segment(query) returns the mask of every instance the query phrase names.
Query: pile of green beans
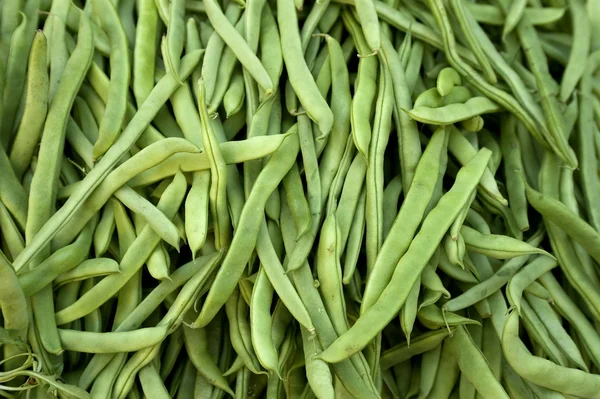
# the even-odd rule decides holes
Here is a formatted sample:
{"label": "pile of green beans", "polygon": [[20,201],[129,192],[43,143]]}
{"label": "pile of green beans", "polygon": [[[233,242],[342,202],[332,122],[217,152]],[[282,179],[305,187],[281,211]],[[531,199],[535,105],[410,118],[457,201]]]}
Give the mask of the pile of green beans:
{"label": "pile of green beans", "polygon": [[600,398],[600,0],[18,0],[0,0],[0,398],[220,399],[224,397],[322,399],[352,398],[487,399]]}

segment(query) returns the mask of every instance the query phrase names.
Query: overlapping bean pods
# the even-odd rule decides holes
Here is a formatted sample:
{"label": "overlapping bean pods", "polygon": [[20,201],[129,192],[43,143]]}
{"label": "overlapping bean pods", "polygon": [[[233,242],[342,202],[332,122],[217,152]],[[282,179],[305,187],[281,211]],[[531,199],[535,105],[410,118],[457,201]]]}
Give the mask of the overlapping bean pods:
{"label": "overlapping bean pods", "polygon": [[600,398],[600,1],[417,0],[0,0],[0,397],[15,398],[333,398]]}

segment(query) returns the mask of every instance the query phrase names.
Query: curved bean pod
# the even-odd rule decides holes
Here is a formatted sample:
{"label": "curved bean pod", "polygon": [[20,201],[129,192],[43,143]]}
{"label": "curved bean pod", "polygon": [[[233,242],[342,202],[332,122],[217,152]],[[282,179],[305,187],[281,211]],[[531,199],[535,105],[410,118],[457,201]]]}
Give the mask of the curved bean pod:
{"label": "curved bean pod", "polygon": [[329,106],[317,88],[315,81],[304,59],[297,22],[297,15],[292,1],[288,0],[277,0],[277,20],[280,26],[286,26],[286,29],[281,29],[281,42],[286,44],[282,46],[283,59],[288,73],[288,77],[294,91],[310,118],[318,123],[321,134],[316,139],[320,141],[324,140],[330,133],[333,123],[333,115]]}
{"label": "curved bean pod", "polygon": [[587,398],[593,398],[597,396],[600,389],[600,376],[591,374],[578,370],[559,366],[548,360],[532,355],[520,339],[519,334],[519,315],[515,312],[513,312],[507,317],[502,336],[503,352],[507,361],[515,370],[520,375],[528,380],[541,386],[567,394]]}
{"label": "curved bean pod", "polygon": [[474,385],[477,392],[484,397],[505,398],[509,398],[509,396],[492,373],[488,364],[480,349],[476,345],[465,326],[458,326],[455,331],[455,334],[447,341],[456,357],[459,367],[468,380]]}
{"label": "curved bean pod", "polygon": [[115,6],[111,1],[103,0],[93,0],[94,10],[108,36],[111,48],[110,57],[110,65],[111,77],[109,85],[105,112],[99,126],[99,133],[98,140],[94,143],[93,158],[97,159],[104,154],[117,138],[125,117],[130,76],[130,68],[127,38]]}
{"label": "curved bean pod", "polygon": [[551,254],[541,248],[537,248],[527,243],[508,236],[489,234],[483,234],[474,229],[467,226],[462,226],[461,230],[461,234],[464,238],[468,249],[475,252],[483,254],[487,256],[502,259],[517,257],[523,255],[538,254],[545,255],[553,259],[556,259]]}
{"label": "curved bean pod", "polygon": [[383,352],[381,358],[380,363],[382,370],[386,370],[409,359],[414,356],[431,350],[439,346],[443,340],[454,332],[455,328],[454,326],[449,329],[441,329],[434,331],[430,331],[419,335],[413,338],[410,346],[405,343],[397,345]]}
{"label": "curved bean pod", "polygon": [[74,268],[58,276],[53,283],[57,286],[68,283],[69,282],[82,280],[93,277],[102,276],[109,274],[120,272],[119,265],[115,260],[108,258],[96,258],[84,261]]}
{"label": "curved bean pod", "polygon": [[403,110],[412,118],[423,123],[435,125],[448,125],[487,113],[491,113],[501,111],[501,107],[487,97],[472,97],[463,104],[451,104],[436,108],[422,107],[416,107],[410,110]]}

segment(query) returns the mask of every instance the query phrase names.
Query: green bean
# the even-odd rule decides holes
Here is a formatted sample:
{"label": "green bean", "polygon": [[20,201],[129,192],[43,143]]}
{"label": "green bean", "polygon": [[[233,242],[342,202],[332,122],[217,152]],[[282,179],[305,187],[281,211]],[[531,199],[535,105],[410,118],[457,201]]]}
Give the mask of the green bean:
{"label": "green bean", "polygon": [[388,369],[407,360],[416,355],[433,350],[441,345],[442,341],[455,330],[455,326],[449,329],[442,329],[435,331],[430,331],[420,335],[413,339],[412,345],[408,347],[407,343],[403,343],[387,350],[381,355],[381,368],[384,370]]}
{"label": "green bean", "polygon": [[160,376],[162,380],[165,380],[167,376],[171,373],[177,362],[177,359],[183,347],[184,341],[183,330],[184,326],[179,326],[168,338],[168,342],[165,347],[163,355],[161,359],[160,372]]}
{"label": "green bean", "polygon": [[572,338],[569,335],[562,325],[562,320],[557,316],[552,307],[547,301],[526,293],[526,299],[545,326],[552,339],[572,362],[584,371],[588,371],[588,368],[585,363],[580,352]]}
{"label": "green bean", "polygon": [[400,111],[403,108],[407,109],[412,107],[409,88],[410,86],[409,72],[403,73],[403,68],[397,62],[396,53],[386,37],[383,37],[382,44],[383,55],[387,62],[392,80],[394,94],[396,107],[395,106],[396,117],[399,121],[401,129],[401,133],[398,138],[402,156],[400,158],[402,163],[401,168],[404,192],[407,193],[414,178],[419,161],[422,152],[418,138],[416,123],[403,112]]}
{"label": "green bean", "polygon": [[435,292],[440,292],[446,299],[452,297],[448,290],[444,287],[443,283],[440,278],[437,274],[435,270],[436,266],[435,265],[436,260],[432,260],[425,268],[422,273],[421,278],[421,283],[424,287],[429,289]]}
{"label": "green bean", "polygon": [[499,259],[504,259],[516,257],[523,255],[536,254],[542,254],[554,259],[552,255],[542,249],[538,248],[526,243],[507,236],[488,234],[482,234],[466,225],[461,228],[461,233],[465,240],[467,247],[472,251],[476,252]]}
{"label": "green bean", "polygon": [[329,32],[332,26],[339,20],[339,16],[341,11],[341,6],[337,4],[329,3],[323,14],[320,18],[318,22],[318,27],[321,32]]}
{"label": "green bean", "polygon": [[287,272],[295,270],[302,266],[309,254],[318,231],[321,217],[322,207],[321,209],[322,199],[321,186],[315,143],[314,137],[310,120],[306,115],[298,115],[298,132],[299,142],[307,180],[307,198],[311,215],[311,223],[308,232],[301,237],[290,254],[288,259]]}
{"label": "green bean", "polygon": [[304,194],[304,190],[299,170],[297,165],[293,165],[290,170],[283,179],[283,184],[286,195],[285,195],[288,205],[293,216],[296,227],[296,233],[298,238],[308,231],[311,221],[309,205]]}
{"label": "green bean", "polygon": [[438,345],[422,354],[419,387],[419,397],[427,397],[429,394],[435,381],[442,348],[442,344],[440,342]]}
{"label": "green bean", "polygon": [[3,148],[0,148],[0,168],[4,172],[0,174],[0,200],[11,214],[18,226],[24,231],[27,223],[28,207],[27,209],[28,194],[22,186],[11,165],[9,158]]}
{"label": "green bean", "polygon": [[506,15],[506,20],[504,24],[502,36],[504,40],[513,30],[517,25],[524,14],[525,8],[527,2],[519,0],[513,2],[510,6]]}
{"label": "green bean", "polygon": [[322,142],[329,134],[333,124],[333,115],[328,105],[319,92],[315,82],[306,64],[303,60],[303,53],[297,23],[296,11],[291,1],[283,0],[279,0],[277,4],[277,20],[280,26],[287,26],[288,28],[281,31],[281,41],[286,43],[282,48],[282,52],[285,65],[288,72],[288,78],[295,92],[310,118],[319,124],[320,134],[316,139]]}
{"label": "green bean", "polygon": [[[43,28],[44,33],[49,40],[49,59],[51,67],[50,72],[50,84],[49,95],[50,101],[54,97],[69,56],[69,52],[66,41],[66,30],[65,23],[68,18],[70,3],[65,1],[53,2],[51,6],[50,13],[51,18],[48,18]],[[84,12],[78,10],[81,16]],[[80,29],[81,27],[81,17],[79,21]]]}
{"label": "green bean", "polygon": [[167,38],[166,36],[167,57],[162,56],[166,62],[167,68],[170,68],[176,76],[179,72],[180,62],[180,58],[182,54],[184,45],[185,29],[184,17],[185,9],[185,1],[175,0],[170,6],[169,20],[167,26]]}
{"label": "green bean", "polygon": [[[242,211],[240,223],[237,227],[238,233],[234,238],[231,244],[232,249],[229,250],[222,266],[212,286],[198,319],[194,322],[196,326],[200,327],[204,326],[210,321],[225,302],[237,283],[240,275],[253,250],[260,227],[260,220],[263,212],[257,212],[257,209],[264,209],[264,205],[269,195],[276,187],[290,168],[295,159],[299,145],[296,135],[290,135],[285,138],[280,149],[274,153],[259,175],[252,191]],[[241,236],[238,231],[246,231]],[[297,130],[294,125],[292,131]]]}
{"label": "green bean", "polygon": [[600,236],[596,230],[582,219],[572,212],[568,207],[557,200],[541,193],[526,185],[526,192],[529,203],[546,218],[570,236],[584,248],[592,257],[598,261],[600,260]]}
{"label": "green bean", "polygon": [[567,366],[569,360],[555,343],[551,339],[547,331],[533,310],[526,301],[522,301],[522,318],[527,332],[531,337],[532,341],[536,343],[536,355],[541,355],[541,357],[548,357],[555,363],[561,366]]}
{"label": "green bean", "polygon": [[[305,262],[303,266],[292,274],[295,283],[302,301],[307,305],[307,309],[315,325],[317,336],[320,340],[322,345],[326,345],[334,341],[336,335],[330,320],[324,312],[319,312],[318,309],[323,309],[324,307],[322,300],[315,287],[313,278],[307,263]],[[338,364],[332,365],[336,374],[343,382],[349,391],[358,393],[362,397],[373,397],[373,384],[370,380],[370,376],[366,371],[364,364],[364,358],[361,359],[359,354],[351,359],[352,361],[343,361]],[[290,214],[284,202],[282,205],[282,231],[287,252],[293,249],[293,243],[289,242],[296,235],[293,231],[293,222],[290,216],[283,217]],[[284,227],[292,227],[291,231]]]}
{"label": "green bean", "polygon": [[[82,97],[79,96],[75,98],[73,119],[75,124],[81,131],[86,138],[88,142],[92,143],[96,141],[98,136],[98,126],[91,108]],[[69,129],[72,128],[70,120],[69,122],[67,133],[69,136]],[[66,139],[70,139],[68,135]],[[77,152],[81,155],[81,153]]]}
{"label": "green bean", "polygon": [[102,26],[108,35],[111,47],[110,62],[111,78],[108,90],[108,101],[106,101],[106,109],[102,119],[99,125],[99,133],[98,140],[94,143],[93,158],[97,159],[104,154],[107,150],[116,140],[125,117],[127,98],[127,92],[129,85],[129,60],[127,39],[118,15],[117,11],[110,1],[94,0],[95,12],[101,22]]}
{"label": "green bean", "polygon": [[[326,38],[328,49],[328,56],[331,73],[331,83],[332,87],[331,102],[331,107],[334,119],[332,129],[319,164],[319,173],[321,177],[322,207],[335,179],[335,175],[342,160],[344,152],[344,145],[350,133],[350,110],[352,98],[351,99],[349,77],[343,50],[338,41],[327,34]],[[323,68],[327,67],[326,63]]]}
{"label": "green bean", "polygon": [[3,42],[9,41],[14,31],[18,25],[18,21],[17,16],[20,10],[23,6],[23,0],[19,0],[9,4],[4,4],[2,8],[1,18],[2,26],[0,32],[0,36]]}
{"label": "green bean", "polygon": [[282,301],[298,321],[310,331],[314,329],[311,319],[292,285],[288,278],[284,274],[284,268],[278,260],[272,243],[267,234],[268,233],[263,222],[259,232],[257,243],[257,249],[258,255],[263,264],[263,267],[270,282]]}
{"label": "green bean", "polygon": [[252,344],[250,334],[250,327],[247,318],[249,310],[248,307],[248,301],[245,299],[241,289],[236,288],[233,294],[228,298],[225,309],[230,326],[230,337],[232,345],[234,349],[243,362],[243,368],[247,368],[256,374],[261,373],[260,369],[260,365]]}
{"label": "green bean", "polygon": [[[238,61],[235,55],[231,49],[228,47],[224,49],[219,65],[213,95],[210,99],[207,99],[208,109],[208,114],[214,114],[220,105],[227,90],[234,70],[236,68]],[[245,26],[244,22],[246,21],[242,17],[235,26],[238,31],[241,32]],[[197,89],[195,91],[197,95]]]}
{"label": "green bean", "polygon": [[367,43],[372,51],[375,52],[381,48],[381,37],[379,27],[379,22],[376,10],[373,1],[369,0],[356,0],[355,5],[359,20]]}
{"label": "green bean", "polygon": [[155,1],[151,0],[141,0],[137,6],[138,17],[136,29],[136,36],[133,55],[133,63],[132,84],[134,95],[139,108],[152,90],[154,86],[155,58],[156,54],[155,44],[155,40],[157,33],[158,13]]}
{"label": "green bean", "polygon": [[338,335],[342,334],[348,329],[348,325],[346,317],[346,307],[342,287],[342,273],[341,266],[339,262],[340,253],[338,233],[339,235],[339,229],[334,213],[327,215],[321,229],[320,240],[318,246],[316,265],[317,274],[326,310]]}
{"label": "green bean", "polygon": [[250,308],[250,323],[252,334],[252,343],[258,359],[262,366],[270,371],[277,372],[278,357],[277,353],[277,349],[271,335],[272,329],[270,310],[273,298],[273,287],[269,281],[262,267],[258,273],[255,283],[253,287]]}
{"label": "green bean", "polygon": [[385,240],[390,230],[394,220],[397,215],[399,199],[402,192],[402,175],[397,175],[388,183],[384,190],[383,197],[383,239]]}
{"label": "green bean", "polygon": [[443,241],[444,248],[449,260],[453,265],[458,266],[464,268],[463,260],[465,252],[465,244],[464,239],[460,233],[459,233],[456,240],[451,237],[451,235],[446,235]]}
{"label": "green bean", "polygon": [[542,276],[539,279],[543,286],[550,292],[556,306],[559,311],[577,330],[580,334],[588,349],[595,364],[598,364],[599,358],[599,354],[595,342],[600,341],[591,323],[583,313],[579,307],[573,302],[550,273],[547,273]]}
{"label": "green bean", "polygon": [[383,165],[385,148],[388,142],[391,129],[392,106],[393,100],[390,74],[382,68],[380,78],[372,136],[369,148],[366,184],[367,193],[365,214],[366,218],[367,278],[369,278],[383,241],[383,192],[384,188]]}
{"label": "green bean", "polygon": [[254,2],[250,1],[246,3],[246,14],[245,18],[248,22],[245,26],[245,33],[244,35],[248,43],[251,50],[255,53],[257,52],[259,44],[261,21],[261,16],[263,13],[263,9],[266,2],[262,1]]}
{"label": "green bean", "polygon": [[594,397],[600,387],[600,379],[593,375],[585,372],[556,365],[547,360],[532,355],[518,336],[519,318],[517,314],[513,311],[507,318],[505,327],[502,335],[503,349],[504,354],[509,364],[521,375],[525,376],[530,381],[544,387],[568,394],[585,397]]}
{"label": "green bean", "polygon": [[588,59],[585,70],[580,83],[581,96],[582,100],[580,106],[578,124],[579,140],[580,144],[578,153],[581,164],[581,169],[582,187],[587,210],[591,224],[597,231],[600,225],[600,208],[597,206],[596,201],[600,192],[600,186],[597,180],[594,176],[593,171],[597,169],[598,162],[597,155],[594,155],[594,147],[590,144],[593,140],[591,136],[594,131],[593,124],[592,109],[592,105],[589,101],[591,90],[590,84],[595,70],[600,66],[600,51],[595,51]]}
{"label": "green bean", "polygon": [[0,268],[2,287],[0,298],[0,308],[3,318],[3,326],[9,333],[12,332],[22,339],[26,339],[27,331],[29,325],[28,312],[25,296],[18,281],[15,273],[9,262],[1,251],[0,254]]}
{"label": "green bean", "polygon": [[484,121],[482,117],[478,115],[465,120],[464,120],[460,122],[461,127],[468,133],[476,133],[483,129],[484,125]]}
{"label": "green bean", "polygon": [[520,230],[525,231],[529,229],[529,224],[527,216],[527,204],[526,200],[524,182],[518,175],[518,172],[522,174],[524,169],[521,156],[522,154],[520,144],[516,134],[516,122],[514,118],[509,118],[502,124],[501,135],[501,145],[504,161],[505,174],[507,182],[507,189],[513,215]]}
{"label": "green bean", "polygon": [[111,394],[112,386],[116,377],[121,370],[126,361],[127,353],[121,353],[116,355],[97,377],[91,388],[91,392],[92,397],[102,397]]}
{"label": "green bean", "polygon": [[564,119],[558,108],[558,102],[555,96],[557,90],[556,84],[550,76],[545,62],[545,56],[542,50],[537,36],[533,27],[527,19],[523,17],[516,28],[520,39],[530,50],[526,54],[529,63],[537,82],[541,97],[542,107],[547,120],[550,133],[549,140],[549,144],[558,150],[559,156],[571,167],[577,166],[577,161],[573,152],[568,146],[564,132]]}
{"label": "green bean", "polygon": [[233,394],[226,380],[223,376],[221,371],[208,352],[207,334],[206,329],[193,329],[184,325],[183,327],[185,346],[191,361],[200,374],[211,384],[231,394]]}
{"label": "green bean", "polygon": [[[35,33],[35,28],[39,20],[37,9],[40,3],[36,0],[27,2],[23,10],[21,23],[15,29],[10,40],[10,50],[8,57],[6,68],[6,84],[4,88],[4,109],[2,112],[2,137],[3,145],[8,148],[7,144],[12,140],[13,136],[14,126],[17,119],[17,109],[21,97],[25,80],[25,68],[22,66],[27,64],[31,48]],[[19,19],[16,15],[14,19]]]}
{"label": "green bean", "polygon": [[509,396],[493,375],[486,360],[483,356],[483,354],[473,341],[467,330],[464,326],[458,326],[455,331],[455,334],[447,341],[456,357],[456,360],[462,373],[475,387],[480,395],[500,398],[501,397],[509,398]]}
{"label": "green bean", "polygon": [[443,345],[438,368],[434,384],[430,392],[430,396],[435,397],[450,397],[453,388],[458,380],[460,370],[457,362],[453,354],[449,341],[446,341]]}
{"label": "green bean", "polygon": [[444,273],[453,278],[457,280],[462,282],[467,283],[477,284],[479,280],[469,270],[463,269],[459,266],[454,265],[450,262],[444,253],[441,257],[440,262],[438,266]]}
{"label": "green bean", "polygon": [[94,353],[104,353],[127,352],[135,351],[152,346],[162,341],[166,335],[167,329],[166,325],[160,327],[144,328],[126,332],[106,332],[100,333],[88,332],[64,329],[59,329],[59,335],[64,349],[81,352]]}
{"label": "green bean", "polygon": [[240,70],[238,68],[232,76],[230,84],[227,90],[224,95],[223,100],[223,105],[225,109],[226,113],[226,117],[229,118],[233,115],[237,115],[242,108],[244,102],[245,96],[244,86],[243,81],[243,76]]}
{"label": "green bean", "polygon": [[146,261],[148,271],[153,278],[157,280],[169,279],[169,258],[161,242],[155,247],[150,255]]}
{"label": "green bean", "polygon": [[431,329],[437,329],[443,326],[457,326],[465,324],[471,324],[480,325],[480,322],[476,320],[467,318],[454,313],[447,312],[434,305],[428,305],[430,306],[425,306],[419,309],[417,316],[421,323]]}
{"label": "green bean", "polygon": [[[327,198],[328,203],[326,209],[328,212],[336,207],[335,201],[341,201],[340,196],[344,187],[346,178],[350,179],[357,178],[360,187],[361,186],[366,172],[366,163],[364,159],[360,161],[357,160],[357,156],[362,157],[360,154],[356,155],[355,152],[356,148],[353,142],[352,136],[348,134],[346,141],[344,151],[338,168],[335,174],[334,180],[332,181]],[[353,162],[357,162],[356,167],[361,167],[351,174],[354,176],[346,176],[349,172]],[[353,192],[357,190],[357,188],[353,186]],[[350,189],[350,183],[346,189]]]}
{"label": "green bean", "polygon": [[414,284],[403,306],[400,311],[400,322],[402,330],[406,338],[407,345],[410,345],[410,337],[413,330],[414,324],[417,318],[417,314],[420,309],[418,302],[420,290],[420,280]]}
{"label": "green bean", "polygon": [[[525,263],[530,255],[522,255],[514,258],[508,261],[494,274],[480,283],[472,287],[467,291],[461,295],[447,302],[443,308],[453,311],[457,311],[475,303],[484,298],[488,297],[498,291]],[[529,242],[532,246],[539,245],[543,237],[542,233],[531,238]]]}
{"label": "green bean", "polygon": [[113,273],[118,273],[120,272],[118,263],[112,259],[108,258],[97,258],[84,261],[72,269],[59,275],[54,281],[55,286],[59,286],[74,281],[84,280],[93,277],[102,276]]}
{"label": "green bean", "polygon": [[210,200],[211,213],[214,225],[217,249],[228,246],[232,235],[226,197],[227,173],[226,164],[220,149],[219,144],[212,129],[212,125],[209,120],[208,112],[206,108],[205,90],[202,79],[199,84],[198,97],[200,115],[203,127],[202,132],[204,146],[211,164],[211,179]]}
{"label": "green bean", "polygon": [[206,13],[216,31],[233,51],[239,59],[241,64],[246,68],[259,85],[265,92],[266,96],[270,96],[274,88],[274,85],[269,76],[257,57],[239,33],[235,29],[225,16],[216,2],[209,1],[205,3]]}
{"label": "green bean", "polygon": [[151,395],[158,398],[163,399],[171,397],[168,392],[155,366],[151,363],[142,368],[139,372],[139,377],[143,392],[147,396]]}
{"label": "green bean", "polygon": [[[264,134],[267,130],[275,96],[272,96],[258,107],[248,122],[247,138],[251,138]],[[253,185],[262,167],[262,162],[259,160],[247,161],[244,166],[244,190],[247,198],[250,193]]]}
{"label": "green bean", "polygon": [[[575,197],[575,188],[573,178],[573,171],[566,169],[561,170],[560,191],[560,199],[567,207],[577,215],[580,215],[579,206]],[[591,257],[583,247],[578,243],[574,242],[573,247],[579,260],[580,260],[582,266],[590,278],[596,283],[600,284],[592,263]]]}
{"label": "green bean", "polygon": [[586,11],[584,3],[577,0],[570,0],[568,4],[573,23],[573,46],[570,48],[569,59],[564,71],[563,78],[561,81],[559,98],[562,102],[566,102],[571,95],[584,73],[586,66],[585,60],[590,52],[592,37],[592,29],[591,22]]}
{"label": "green bean", "polygon": [[[211,35],[206,47],[205,56],[202,65],[201,71],[202,75],[207,82],[209,82],[206,89],[208,98],[212,98],[217,79],[219,62],[220,61],[225,44],[219,35],[215,32],[211,34]],[[237,21],[240,14],[240,9],[233,4],[227,7],[228,16]],[[235,10],[235,17],[233,12],[229,10]]]}
{"label": "green bean", "polygon": [[0,228],[3,233],[3,238],[11,260],[12,259],[16,258],[20,252],[24,249],[25,245],[24,238],[4,205],[0,201]]}
{"label": "green bean", "polygon": [[521,298],[526,287],[542,275],[549,271],[553,268],[557,266],[556,260],[549,258],[540,256],[522,269],[511,278],[508,283],[506,289],[506,296],[510,304],[516,308],[520,314],[520,304]]}
{"label": "green bean", "polygon": [[413,107],[422,107],[437,108],[443,106],[443,99],[436,88],[432,88],[423,92],[416,97]]}
{"label": "green bean", "polygon": [[460,172],[451,190],[442,197],[437,205],[427,216],[423,222],[423,226],[398,264],[389,283],[373,306],[364,312],[354,325],[319,356],[329,362],[339,361],[346,358],[351,354],[363,348],[399,310],[429,257],[433,254],[435,248],[454,219],[476,183],[480,178],[491,155],[489,150],[481,149],[476,157],[471,160]]}
{"label": "green bean", "polygon": [[93,238],[94,252],[97,257],[101,257],[108,249],[109,244],[115,228],[115,224],[114,213],[112,203],[109,202],[103,209],[103,213],[98,224],[96,229],[95,229]]}
{"label": "green bean", "polygon": [[[500,26],[505,24],[505,18],[502,11],[499,7],[493,5],[468,3],[467,7],[470,12],[477,21],[487,24]],[[560,8],[546,7],[542,8],[538,7],[525,7],[524,13],[533,25],[545,25],[550,24],[559,20],[563,17],[566,10],[565,8]]]}
{"label": "green bean", "polygon": [[355,273],[358,261],[366,223],[365,217],[366,201],[366,190],[363,189],[360,194],[351,225],[350,225],[347,237],[346,253],[344,261],[343,276],[342,280],[345,285],[349,284],[351,279]]}
{"label": "green bean", "polygon": [[439,170],[441,156],[446,149],[447,135],[445,128],[439,128],[433,135],[418,165],[413,179],[415,186],[409,190],[389,232],[388,236],[384,242],[378,255],[371,276],[366,285],[361,308],[363,312],[367,310],[374,304],[384,291],[387,284],[392,278],[397,263],[409,247],[423,216],[437,180],[437,175],[432,177],[431,170]]}
{"label": "green bean", "polygon": [[327,364],[321,360],[315,358],[314,356],[321,349],[319,343],[310,341],[315,339],[315,336],[310,334],[306,329],[301,329],[302,338],[305,360],[306,373],[310,389],[320,398],[335,398],[335,392],[333,384],[333,378],[330,370]]}
{"label": "green bean", "polygon": [[441,97],[444,97],[451,93],[452,89],[456,86],[461,85],[462,81],[457,71],[450,67],[448,67],[441,70],[437,76],[436,85],[437,90]]}
{"label": "green bean", "polygon": [[447,125],[466,120],[474,116],[501,111],[500,107],[495,103],[486,97],[474,97],[461,104],[451,104],[436,108],[431,108],[422,106],[414,108],[410,110],[402,110],[412,118],[420,122],[435,125]]}

